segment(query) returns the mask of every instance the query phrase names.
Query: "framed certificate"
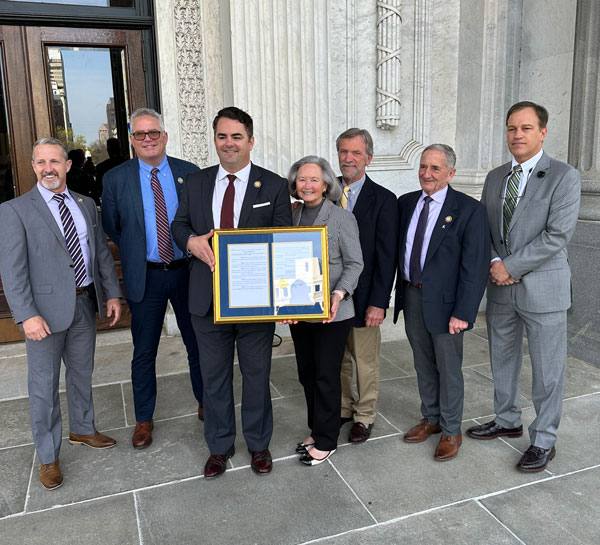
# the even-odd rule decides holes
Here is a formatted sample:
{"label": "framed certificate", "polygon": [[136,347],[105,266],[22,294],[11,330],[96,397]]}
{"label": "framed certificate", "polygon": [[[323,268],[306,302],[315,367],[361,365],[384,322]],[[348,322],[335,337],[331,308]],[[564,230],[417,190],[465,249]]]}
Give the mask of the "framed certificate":
{"label": "framed certificate", "polygon": [[215,267],[213,281],[214,323],[234,323],[291,320],[327,320],[330,314],[327,226],[322,226],[300,227],[226,229],[215,230],[213,238],[213,250],[215,257]]}

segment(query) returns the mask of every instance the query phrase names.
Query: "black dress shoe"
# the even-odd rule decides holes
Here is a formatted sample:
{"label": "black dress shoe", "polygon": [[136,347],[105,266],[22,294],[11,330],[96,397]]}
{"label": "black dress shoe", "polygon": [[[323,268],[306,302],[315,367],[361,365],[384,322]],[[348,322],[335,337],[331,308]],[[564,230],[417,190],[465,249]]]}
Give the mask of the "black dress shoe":
{"label": "black dress shoe", "polygon": [[526,452],[525,452],[516,466],[520,470],[526,472],[539,472],[545,469],[550,461],[555,457],[556,451],[554,446],[548,449],[538,447],[531,445]]}
{"label": "black dress shoe", "polygon": [[505,428],[499,425],[494,420],[484,424],[471,427],[466,432],[469,437],[480,440],[490,440],[499,437],[509,437],[514,438],[523,436],[523,425],[515,428]]}
{"label": "black dress shoe", "polygon": [[226,469],[226,464],[228,459],[232,457],[235,453],[235,448],[233,445],[226,454],[211,455],[208,459],[205,465],[204,472],[204,477],[207,479],[212,479],[217,477],[224,473]]}

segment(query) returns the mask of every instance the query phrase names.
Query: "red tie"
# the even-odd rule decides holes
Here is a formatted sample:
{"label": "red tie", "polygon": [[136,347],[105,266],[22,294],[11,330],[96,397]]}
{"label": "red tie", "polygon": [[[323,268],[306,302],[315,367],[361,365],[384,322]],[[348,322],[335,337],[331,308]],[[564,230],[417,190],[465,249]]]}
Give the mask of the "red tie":
{"label": "red tie", "polygon": [[229,229],[234,228],[234,211],[235,189],[234,183],[236,176],[232,174],[228,174],[229,184],[225,192],[223,199],[221,211],[220,226],[221,229]]}
{"label": "red tie", "polygon": [[168,218],[164,196],[160,183],[157,177],[158,168],[153,168],[151,172],[151,187],[154,194],[158,250],[159,256],[162,261],[166,263],[173,261],[174,256],[174,252],[171,240]]}

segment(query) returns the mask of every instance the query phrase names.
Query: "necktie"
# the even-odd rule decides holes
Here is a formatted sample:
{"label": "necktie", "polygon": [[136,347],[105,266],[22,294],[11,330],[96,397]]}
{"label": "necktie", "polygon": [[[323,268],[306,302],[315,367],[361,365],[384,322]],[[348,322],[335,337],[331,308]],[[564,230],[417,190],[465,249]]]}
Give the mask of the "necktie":
{"label": "necktie", "polygon": [[412,249],[410,257],[409,268],[410,281],[415,284],[420,284],[422,280],[421,257],[425,233],[426,231],[429,212],[429,204],[432,199],[429,195],[424,198],[424,205],[419,217],[413,241]]}
{"label": "necktie", "polygon": [[520,178],[520,174],[522,171],[521,165],[516,165],[513,170],[513,172],[508,181],[505,194],[503,209],[503,220],[504,238],[506,239],[509,227],[517,202]]}
{"label": "necktie", "polygon": [[344,184],[343,192],[341,197],[340,200],[340,205],[343,209],[347,209],[348,201],[348,197],[350,188],[348,184]]}
{"label": "necktie", "polygon": [[228,174],[229,183],[227,187],[223,198],[221,211],[220,226],[221,229],[229,229],[234,228],[234,211],[235,189],[234,183],[236,176],[232,174]]}
{"label": "necktie", "polygon": [[76,287],[82,287],[86,277],[86,270],[83,255],[74,221],[70,211],[65,203],[66,194],[56,194],[51,198],[58,202],[60,216],[63,226],[64,234],[68,250],[74,265]]}
{"label": "necktie", "polygon": [[157,176],[159,168],[153,168],[151,172],[151,187],[153,191],[154,197],[156,221],[156,226],[159,258],[166,263],[173,261],[174,256],[174,252],[171,240],[168,218],[163,191]]}

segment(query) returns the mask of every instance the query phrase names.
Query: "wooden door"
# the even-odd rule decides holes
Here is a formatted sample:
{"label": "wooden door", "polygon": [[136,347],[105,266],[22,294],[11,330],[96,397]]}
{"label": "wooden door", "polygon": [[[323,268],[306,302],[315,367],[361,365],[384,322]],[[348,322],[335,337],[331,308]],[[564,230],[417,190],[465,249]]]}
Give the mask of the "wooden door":
{"label": "wooden door", "polygon": [[[118,137],[124,152],[129,152],[127,133],[129,117],[135,109],[147,106],[144,73],[145,65],[140,31],[111,29],[7,26],[0,25],[0,158],[0,202],[26,192],[37,183],[31,166],[32,144],[40,137],[53,136],[65,141],[70,149],[83,148],[92,159],[102,160],[107,137]],[[0,284],[0,343],[24,339],[22,333],[12,319]],[[123,317],[119,325],[128,325],[130,318],[127,306],[123,303]],[[118,249],[112,246],[118,271],[121,278]],[[108,327],[105,321],[98,324],[100,329]]]}

